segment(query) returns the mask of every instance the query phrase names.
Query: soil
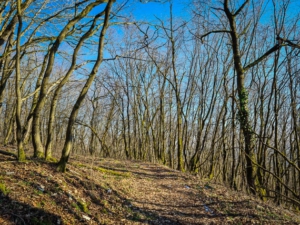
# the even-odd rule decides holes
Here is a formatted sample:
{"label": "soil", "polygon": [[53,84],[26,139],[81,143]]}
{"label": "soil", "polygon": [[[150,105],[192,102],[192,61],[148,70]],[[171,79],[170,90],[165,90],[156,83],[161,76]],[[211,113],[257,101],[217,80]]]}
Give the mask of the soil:
{"label": "soil", "polygon": [[145,224],[167,225],[192,224],[300,224],[300,214],[294,211],[275,206],[270,203],[261,201],[254,196],[250,196],[244,193],[232,191],[228,187],[216,184],[208,180],[201,180],[196,176],[170,169],[161,165],[137,161],[122,161],[114,159],[86,157],[71,157],[67,173],[57,173],[55,163],[50,163],[39,160],[29,160],[24,163],[19,163],[11,156],[0,154],[0,225],[13,224],[47,225],[54,224],[59,225],[68,224]]}

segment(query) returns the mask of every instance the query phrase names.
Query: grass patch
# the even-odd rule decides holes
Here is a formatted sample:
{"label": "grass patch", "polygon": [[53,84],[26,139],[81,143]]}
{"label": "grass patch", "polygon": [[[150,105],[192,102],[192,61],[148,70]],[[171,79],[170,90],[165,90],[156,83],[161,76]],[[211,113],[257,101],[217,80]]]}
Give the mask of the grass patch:
{"label": "grass patch", "polygon": [[101,202],[106,208],[109,204],[107,200],[102,200]]}
{"label": "grass patch", "polygon": [[5,196],[7,196],[10,191],[6,186],[4,183],[0,182],[0,192]]}
{"label": "grass patch", "polygon": [[84,202],[79,201],[78,203],[77,201],[77,204],[82,212],[87,213],[89,212],[88,205]]}
{"label": "grass patch", "polygon": [[89,213],[88,205],[84,202],[80,201],[76,202],[78,203],[72,202],[71,205],[72,207],[79,211],[81,211],[85,213]]}
{"label": "grass patch", "polygon": [[79,163],[78,162],[77,166],[83,168],[88,167],[86,165]]}
{"label": "grass patch", "polygon": [[45,201],[42,201],[38,203],[37,206],[38,208],[42,208],[46,205]]}
{"label": "grass patch", "polygon": [[134,212],[132,216],[132,220],[135,221],[139,221],[143,218],[142,217],[139,213],[135,212]]}
{"label": "grass patch", "polygon": [[79,211],[80,211],[80,208],[77,203],[73,202],[71,204],[72,207]]}
{"label": "grass patch", "polygon": [[37,195],[41,195],[45,193],[40,190],[34,190],[34,194]]}
{"label": "grass patch", "polygon": [[77,166],[83,168],[90,168],[94,170],[98,171],[102,173],[104,173],[108,175],[110,175],[122,177],[130,177],[131,175],[131,173],[129,172],[124,172],[116,171],[108,169],[107,169],[100,167],[90,167],[90,166],[79,163],[78,162]]}
{"label": "grass patch", "polygon": [[112,170],[106,169],[99,167],[95,167],[94,169],[100,172],[111,175],[116,176],[129,177],[132,175],[128,172],[121,172]]}

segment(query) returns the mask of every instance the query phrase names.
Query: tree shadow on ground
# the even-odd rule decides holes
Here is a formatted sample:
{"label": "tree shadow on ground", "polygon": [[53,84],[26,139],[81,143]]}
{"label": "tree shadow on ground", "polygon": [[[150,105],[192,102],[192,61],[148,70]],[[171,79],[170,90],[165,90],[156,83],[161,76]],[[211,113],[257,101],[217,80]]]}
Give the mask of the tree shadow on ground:
{"label": "tree shadow on ground", "polygon": [[64,224],[62,220],[61,216],[48,212],[40,208],[33,207],[30,205],[16,201],[15,199],[9,198],[11,197],[1,195],[0,198],[0,216],[3,221],[4,225],[6,222],[6,224],[10,222],[12,224],[20,225],[29,224],[33,225],[46,224]]}
{"label": "tree shadow on ground", "polygon": [[115,190],[113,190],[112,193],[114,195],[122,202],[123,207],[127,209],[130,213],[127,219],[136,222],[145,223],[143,224],[160,225],[171,225],[169,224],[175,225],[179,225],[184,224],[179,222],[176,218],[172,218],[161,215],[160,214],[159,212],[156,212],[152,210],[149,210],[145,208],[138,207],[132,204],[137,201],[132,200],[127,198]]}
{"label": "tree shadow on ground", "polygon": [[[70,170],[66,174],[56,173],[56,164],[35,160],[26,164],[12,163],[10,169],[16,173],[5,177],[7,182],[9,179],[14,188],[9,195],[0,197],[0,224],[4,219],[4,224],[30,224],[34,225],[49,224],[63,224],[68,221],[64,218],[70,219],[75,224],[130,224],[134,223],[143,224],[163,225],[196,224],[222,224],[229,217],[235,218],[234,223],[249,224],[253,218],[256,222],[262,219],[266,221],[271,218],[256,213],[251,205],[251,209],[245,213],[241,210],[250,207],[248,201],[222,201],[206,196],[199,196],[199,191],[189,192],[197,189],[193,188],[181,189],[176,190],[183,195],[183,199],[173,203],[169,201],[164,202],[146,201],[135,199],[130,199],[123,191],[115,190],[108,184],[101,183],[96,177],[90,176],[84,171],[69,165]],[[81,197],[83,197],[89,205],[89,212],[84,213],[79,209],[73,206],[80,206]],[[53,201],[58,209],[54,210],[50,207],[46,207],[36,204],[44,200]],[[148,173],[150,168],[141,168],[137,174],[147,178]],[[36,193],[42,184],[46,189],[40,193]],[[83,214],[90,216],[90,221],[86,221],[82,218]],[[169,175],[173,171],[165,170],[161,175]],[[72,190],[77,190],[82,194],[80,195],[68,192]],[[190,203],[184,202],[184,199],[194,199]],[[153,178],[159,179],[161,177],[157,177],[154,172]],[[23,198],[27,199],[26,203],[23,202]],[[103,218],[107,218],[107,222],[103,221]],[[5,169],[1,174],[5,175]],[[181,190],[189,190],[191,191],[185,192]],[[276,220],[280,224],[281,220]],[[169,188],[165,185],[164,189]]]}
{"label": "tree shadow on ground", "polygon": [[165,169],[157,168],[159,169],[153,168],[139,168],[140,172],[130,168],[122,169],[118,169],[106,166],[100,165],[98,165],[98,167],[118,172],[129,172],[139,177],[153,179],[158,179],[156,178],[163,179],[171,179],[186,178],[183,176],[178,175],[180,174],[174,174],[173,171]]}
{"label": "tree shadow on ground", "polygon": [[[77,224],[104,224],[103,219],[104,217],[108,218],[109,224],[120,224],[136,222],[146,224],[173,224],[175,225],[182,224],[177,221],[160,215],[157,213],[140,208],[131,205],[130,199],[114,190],[108,193],[111,187],[103,187],[87,176],[78,176],[78,174],[74,174],[70,171],[64,174],[57,173],[55,164],[42,161],[43,160],[33,160],[25,164],[13,162],[11,168],[14,168],[14,173],[10,175],[9,180],[13,188],[8,196],[2,196],[0,199],[0,220],[4,220],[6,224],[30,224],[34,225],[49,224],[64,224],[66,218],[72,219]],[[76,207],[76,205],[80,206],[82,196],[92,209],[85,213]],[[82,190],[84,194],[79,197],[73,193],[67,191],[73,189]],[[90,222],[83,219],[83,214],[90,216]],[[54,204],[57,209],[52,211],[48,204]],[[27,199],[26,203],[20,202],[22,198]],[[62,188],[67,183],[70,189]],[[120,207],[117,211],[112,209]],[[41,186],[44,190],[40,191]],[[115,223],[110,222],[115,221]]]}

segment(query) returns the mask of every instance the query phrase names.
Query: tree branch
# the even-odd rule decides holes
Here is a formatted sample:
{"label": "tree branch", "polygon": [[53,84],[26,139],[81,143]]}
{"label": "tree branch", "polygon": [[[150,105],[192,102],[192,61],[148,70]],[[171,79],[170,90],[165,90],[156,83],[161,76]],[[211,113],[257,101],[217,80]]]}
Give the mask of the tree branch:
{"label": "tree branch", "polygon": [[241,6],[233,15],[234,17],[238,15],[249,2],[249,0],[246,0]]}
{"label": "tree branch", "polygon": [[251,68],[259,63],[266,58],[271,54],[276,51],[280,49],[280,47],[284,46],[280,44],[277,44],[270,49],[263,55],[257,59],[253,62],[249,64],[243,68],[245,71]]}
{"label": "tree branch", "polygon": [[[230,33],[230,31],[226,30],[214,30],[216,31],[211,31],[205,34],[200,36],[200,39],[203,43],[203,38],[213,33]],[[195,35],[196,37],[198,36],[196,35]]]}
{"label": "tree branch", "polygon": [[285,43],[289,46],[300,49],[300,45],[299,44],[295,44],[290,40],[284,38],[278,37],[275,39],[280,43]]}

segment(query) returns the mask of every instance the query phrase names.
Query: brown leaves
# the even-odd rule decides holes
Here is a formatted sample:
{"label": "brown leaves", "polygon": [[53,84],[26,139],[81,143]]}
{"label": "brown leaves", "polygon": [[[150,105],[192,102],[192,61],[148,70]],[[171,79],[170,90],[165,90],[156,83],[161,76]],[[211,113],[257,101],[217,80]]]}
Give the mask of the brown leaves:
{"label": "brown leaves", "polygon": [[[99,160],[85,157],[76,160],[72,158],[69,172],[65,174],[55,173],[55,165],[42,162],[28,162],[24,164],[13,162],[0,164],[0,178],[10,189],[9,196],[0,196],[0,224],[34,224],[38,221],[51,224],[119,224],[142,224],[266,224],[296,224],[299,215],[287,211],[262,202],[241,192],[234,192],[223,186],[208,181],[201,181],[197,177],[175,171],[159,165],[148,163],[139,163],[131,161],[119,161],[111,159]],[[9,156],[0,155],[0,160],[6,160]],[[124,173],[130,173],[130,176],[119,176]],[[94,167],[103,168],[95,171]]]}

